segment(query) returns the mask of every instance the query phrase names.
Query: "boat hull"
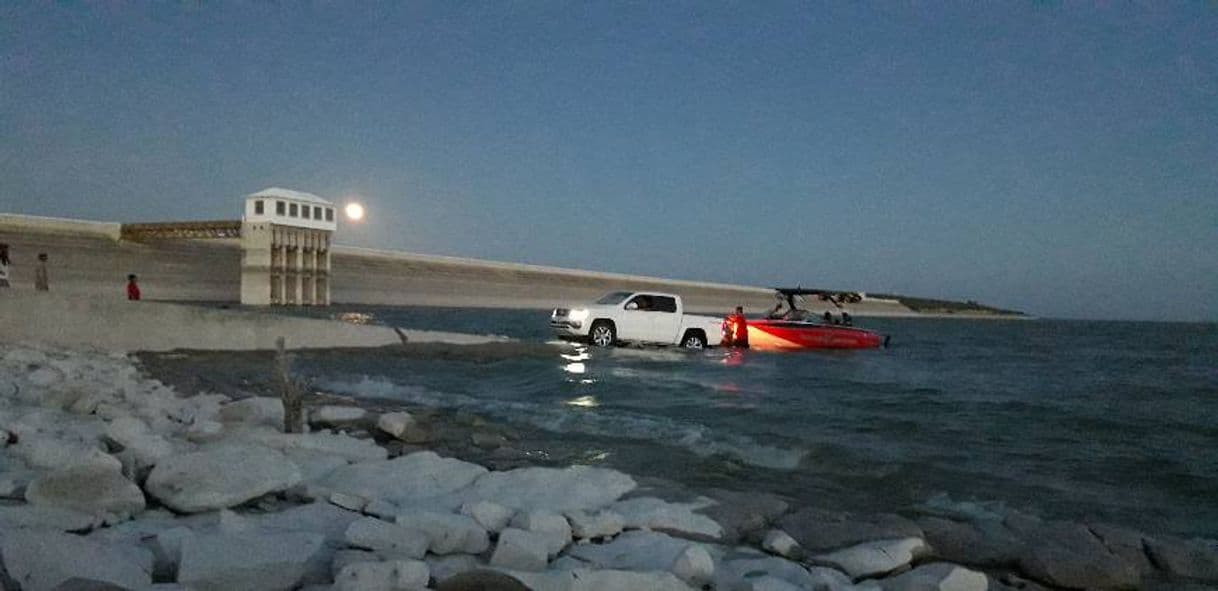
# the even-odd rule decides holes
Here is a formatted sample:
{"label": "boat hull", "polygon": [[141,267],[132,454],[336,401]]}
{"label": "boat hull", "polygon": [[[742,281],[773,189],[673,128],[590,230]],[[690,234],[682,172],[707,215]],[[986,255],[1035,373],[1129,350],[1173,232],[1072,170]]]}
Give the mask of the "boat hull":
{"label": "boat hull", "polygon": [[748,323],[749,348],[761,350],[846,349],[868,349],[882,347],[886,338],[882,335],[865,329],[806,322],[775,320],[755,320]]}

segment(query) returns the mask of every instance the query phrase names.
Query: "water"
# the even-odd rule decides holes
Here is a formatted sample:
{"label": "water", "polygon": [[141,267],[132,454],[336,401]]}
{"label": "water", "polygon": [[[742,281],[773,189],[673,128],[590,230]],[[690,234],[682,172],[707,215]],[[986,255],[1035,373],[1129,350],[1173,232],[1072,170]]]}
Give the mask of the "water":
{"label": "water", "polygon": [[[835,353],[776,353],[642,349],[592,350],[567,346],[495,361],[425,360],[374,356],[363,362],[320,360],[311,370],[332,390],[358,396],[378,396],[485,413],[503,420],[545,429],[596,460],[633,473],[661,475],[695,484],[775,491],[824,508],[901,511],[932,503],[975,501],[1066,519],[1107,521],[1149,531],[1218,536],[1218,325],[1050,321],[983,321],[865,318],[859,323],[894,336],[888,350]],[[549,339],[544,311],[342,308],[313,314],[351,314],[347,318],[409,327],[501,334],[539,343]]]}

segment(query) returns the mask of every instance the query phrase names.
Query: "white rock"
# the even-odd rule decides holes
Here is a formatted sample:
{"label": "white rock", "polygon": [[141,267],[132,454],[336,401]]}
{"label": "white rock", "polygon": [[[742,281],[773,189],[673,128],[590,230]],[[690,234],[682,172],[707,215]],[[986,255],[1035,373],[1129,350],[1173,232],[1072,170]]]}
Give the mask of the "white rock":
{"label": "white rock", "polygon": [[417,560],[405,561],[395,560],[382,562],[368,562],[353,564],[344,567],[335,578],[334,590],[339,591],[419,591],[427,588],[430,576],[428,564]]}
{"label": "white rock", "polygon": [[302,583],[310,564],[323,547],[324,539],[322,535],[306,533],[283,533],[279,534],[223,534],[189,537],[182,541],[178,583],[196,591],[251,591],[292,589]]}
{"label": "white rock", "polygon": [[611,508],[622,516],[627,528],[644,528],[715,539],[722,538],[723,528],[711,518],[693,511],[705,507],[710,503],[670,503],[657,498],[647,497],[640,497],[621,501],[613,504]]}
{"label": "white rock", "polygon": [[920,566],[908,572],[880,581],[883,591],[987,591],[988,581],[986,575],[957,565],[945,563],[934,563]]}
{"label": "white rock", "polygon": [[56,469],[84,465],[100,465],[121,469],[122,465],[119,460],[104,452],[96,446],[73,441],[66,441],[40,434],[30,435],[23,434],[17,445],[11,446],[11,452],[32,468],[47,469]]}
{"label": "white rock", "polygon": [[360,407],[354,406],[325,405],[311,410],[310,415],[310,420],[315,423],[326,425],[332,425],[355,422],[361,420],[367,415],[367,411]]}
{"label": "white rock", "polygon": [[617,570],[599,570],[578,569],[574,570],[552,571],[533,573],[522,571],[509,571],[507,572],[534,591],[690,591],[690,587],[670,573],[664,572],[637,572]]}
{"label": "white rock", "polygon": [[146,491],[168,506],[178,511],[190,513],[230,507],[271,492],[280,491],[295,485],[301,478],[299,470],[280,452],[257,445],[226,444],[196,452],[173,456],[161,460],[152,471],[145,484]]}
{"label": "white rock", "polygon": [[367,504],[367,500],[362,497],[339,492],[334,492],[328,498],[329,502],[339,507],[353,511],[362,511]]}
{"label": "white rock", "polygon": [[423,510],[407,510],[397,516],[396,523],[400,526],[422,532],[430,539],[429,550],[436,554],[449,554],[456,553],[477,554],[489,549],[489,539],[486,530],[468,516]]}
{"label": "white rock", "polygon": [[797,558],[796,554],[801,551],[798,542],[785,532],[781,530],[775,529],[767,532],[762,541],[761,547],[770,553],[789,558]]}
{"label": "white rock", "polygon": [[388,452],[371,440],[355,438],[345,434],[321,432],[311,433],[283,433],[263,428],[237,430],[231,434],[231,439],[257,443],[286,453],[293,450],[343,457],[351,462],[363,462],[379,460],[386,460]]}
{"label": "white rock", "polygon": [[604,510],[594,513],[582,511],[573,511],[566,514],[571,525],[573,534],[577,538],[584,539],[613,536],[621,533],[624,527],[624,520],[621,515],[611,510]]}
{"label": "white rock", "polygon": [[920,538],[904,538],[867,542],[830,553],[815,556],[813,562],[832,566],[841,570],[856,580],[862,578],[885,574],[907,565],[927,550],[925,544]]}
{"label": "white rock", "polygon": [[713,580],[715,569],[714,561],[709,552],[702,546],[698,544],[690,544],[677,558],[669,569],[674,574],[682,580],[696,586],[700,586]]}
{"label": "white rock", "polygon": [[455,554],[446,556],[428,555],[423,559],[428,565],[433,578],[441,582],[461,573],[486,568],[486,562],[473,555]]}
{"label": "white rock", "polygon": [[[731,591],[803,591],[803,588],[795,585],[783,579],[770,575],[765,575],[749,579],[744,583],[735,587]],[[836,589],[811,587],[808,589],[816,589],[819,591],[837,591]]]}
{"label": "white rock", "polygon": [[468,494],[474,499],[487,499],[517,510],[529,510],[538,509],[559,512],[599,509],[613,502],[636,487],[636,483],[630,476],[613,470],[586,466],[574,466],[563,469],[532,467],[502,472],[491,472],[478,477]]}
{"label": "white rock", "polygon": [[410,432],[419,428],[413,416],[406,412],[391,412],[383,414],[378,418],[377,427],[382,431],[398,439],[405,439],[409,438]]}
{"label": "white rock", "polygon": [[352,463],[345,457],[308,450],[290,448],[283,451],[290,460],[297,465],[301,472],[302,482],[313,483],[327,476],[336,469]]}
{"label": "white rock", "polygon": [[167,439],[150,431],[144,422],[133,417],[121,417],[111,422],[106,428],[106,436],[123,446],[128,451],[132,453],[139,466],[153,466],[161,459],[174,453],[174,447]]}
{"label": "white rock", "polygon": [[67,468],[45,474],[33,480],[26,489],[25,498],[30,504],[55,507],[96,515],[113,515],[124,518],[137,514],[145,509],[145,500],[142,491],[119,471],[102,466],[85,465]]}
{"label": "white rock", "polygon": [[198,443],[213,442],[223,437],[224,425],[218,421],[210,420],[202,420],[194,423],[190,426],[185,434],[187,440]]}
{"label": "white rock", "polygon": [[0,540],[0,551],[9,574],[25,591],[50,591],[69,579],[78,578],[108,583],[126,588],[141,589],[151,584],[151,554],[135,547],[123,548],[90,540],[80,536],[48,531],[22,530],[8,530]]}
{"label": "white rock", "polygon": [[369,562],[378,562],[384,559],[372,551],[360,549],[342,549],[336,551],[331,561],[331,572],[332,578],[337,576],[346,566],[353,564]]}
{"label": "white rock", "polygon": [[391,520],[395,519],[400,510],[396,505],[382,500],[376,499],[368,502],[363,509],[364,513],[387,520]]}
{"label": "white rock", "polygon": [[492,532],[499,532],[506,527],[514,515],[514,511],[497,503],[489,501],[475,501],[462,504],[461,513],[472,518],[484,528]]}
{"label": "white rock", "polygon": [[0,533],[10,530],[21,529],[55,530],[65,532],[80,532],[89,530],[100,525],[102,520],[99,516],[78,511],[48,506],[26,505],[17,506],[0,506]]}
{"label": "white rock", "polygon": [[547,541],[548,552],[551,557],[555,556],[572,541],[572,529],[564,516],[549,512],[536,510],[518,513],[511,522],[514,527],[535,533],[544,537]]}
{"label": "white rock", "polygon": [[317,486],[328,491],[336,491],[389,502],[401,506],[435,505],[455,509],[460,506],[461,500],[455,493],[488,471],[484,467],[454,459],[441,457],[432,452],[417,452],[391,460],[364,462],[338,468],[317,482]]}
{"label": "white rock", "polygon": [[57,384],[63,381],[65,376],[57,369],[50,367],[41,367],[27,374],[25,378],[29,384],[43,388],[46,388]]}
{"label": "white rock", "polygon": [[284,424],[284,408],[280,399],[268,397],[252,397],[224,404],[220,409],[219,415],[222,421],[232,423],[247,423],[264,425],[278,429],[282,429]]}
{"label": "white rock", "polygon": [[494,566],[507,569],[529,571],[540,571],[545,569],[549,558],[549,540],[544,536],[531,532],[514,528],[507,528],[501,532],[494,552],[489,563]]}
{"label": "white rock", "polygon": [[851,580],[843,574],[832,569],[815,567],[810,571],[799,564],[782,558],[757,553],[754,558],[734,558],[720,561],[715,574],[715,589],[748,589],[750,584],[756,579],[763,576],[770,576],[784,581],[801,589],[822,589],[826,591],[855,591]]}
{"label": "white rock", "polygon": [[424,556],[430,544],[430,539],[427,534],[419,530],[407,528],[370,517],[362,517],[351,523],[345,533],[346,542],[354,547],[372,550],[386,557],[419,559]]}
{"label": "white rock", "polygon": [[567,555],[584,561],[597,568],[642,571],[669,571],[690,546],[696,544],[687,540],[679,539],[660,532],[642,531],[627,531],[605,544],[586,544],[576,545],[567,550]]}

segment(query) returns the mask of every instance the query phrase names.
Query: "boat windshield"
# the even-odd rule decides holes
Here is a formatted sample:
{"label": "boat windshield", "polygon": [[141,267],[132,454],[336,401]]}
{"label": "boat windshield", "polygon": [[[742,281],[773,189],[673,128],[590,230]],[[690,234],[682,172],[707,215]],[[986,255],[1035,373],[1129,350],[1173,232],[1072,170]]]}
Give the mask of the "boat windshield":
{"label": "boat windshield", "polygon": [[631,292],[612,292],[599,299],[596,303],[602,305],[614,305],[622,302],[631,295]]}

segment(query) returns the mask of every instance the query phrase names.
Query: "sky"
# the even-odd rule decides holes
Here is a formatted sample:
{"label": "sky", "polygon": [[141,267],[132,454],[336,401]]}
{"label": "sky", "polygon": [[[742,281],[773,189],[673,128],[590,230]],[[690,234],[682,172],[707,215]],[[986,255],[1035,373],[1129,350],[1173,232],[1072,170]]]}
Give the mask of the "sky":
{"label": "sky", "polygon": [[1218,321],[1218,2],[554,2],[362,2],[0,3],[0,212],[119,221],[236,219],[244,195],[272,185],[308,191],[342,203],[357,198],[369,209],[365,223],[341,227],[337,241],[360,246],[745,284],[809,286],[982,301],[1047,317]]}

